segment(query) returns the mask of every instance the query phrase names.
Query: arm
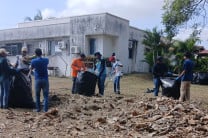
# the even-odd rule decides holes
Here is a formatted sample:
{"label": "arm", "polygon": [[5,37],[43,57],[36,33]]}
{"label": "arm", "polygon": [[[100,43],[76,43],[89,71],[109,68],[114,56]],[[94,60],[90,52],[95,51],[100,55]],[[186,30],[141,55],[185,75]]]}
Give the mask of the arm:
{"label": "arm", "polygon": [[73,60],[72,65],[71,63],[71,68],[76,71],[79,71],[80,69],[81,68],[77,66],[76,60]]}
{"label": "arm", "polygon": [[101,76],[105,69],[105,60],[103,58],[101,61],[101,70],[99,74],[99,76]]}

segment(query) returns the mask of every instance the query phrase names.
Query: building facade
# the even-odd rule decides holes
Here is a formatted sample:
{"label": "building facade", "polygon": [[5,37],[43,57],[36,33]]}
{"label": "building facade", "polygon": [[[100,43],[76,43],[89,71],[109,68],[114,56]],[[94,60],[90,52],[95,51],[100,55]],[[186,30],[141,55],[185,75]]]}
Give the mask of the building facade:
{"label": "building facade", "polygon": [[0,47],[6,48],[10,53],[9,58],[11,62],[16,62],[16,56],[21,53],[21,47],[26,46],[28,49],[30,55],[33,55],[35,48],[42,48],[44,55],[48,57],[50,61],[49,66],[50,68],[57,69],[57,76],[69,76],[71,68],[70,67],[72,59],[76,57],[78,52],[82,52],[88,55],[92,55],[98,51],[105,57],[110,57],[113,52],[116,53],[116,57],[121,60],[124,66],[123,69],[124,73],[139,72],[149,72],[149,65],[141,60],[144,60],[144,55],[145,47],[142,43],[143,38],[145,31],[129,26],[129,21],[125,19],[118,17],[108,13],[104,13],[102,14],[96,14],[53,19],[19,23],[17,28],[2,30],[0,30]]}

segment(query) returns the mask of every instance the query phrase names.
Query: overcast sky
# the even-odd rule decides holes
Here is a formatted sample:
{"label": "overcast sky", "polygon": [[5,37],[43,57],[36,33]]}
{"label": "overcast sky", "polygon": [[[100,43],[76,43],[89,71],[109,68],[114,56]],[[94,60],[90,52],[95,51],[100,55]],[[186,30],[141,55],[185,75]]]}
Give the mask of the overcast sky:
{"label": "overcast sky", "polygon": [[[16,23],[23,22],[26,16],[32,17],[36,14],[38,9],[42,12],[44,18],[51,17],[63,17],[80,15],[89,14],[109,12],[110,13],[127,19],[130,21],[130,25],[144,30],[149,29],[151,30],[154,27],[158,27],[158,29],[162,29],[161,17],[163,12],[162,9],[163,4],[163,0],[1,0],[0,9],[0,29],[3,29],[16,27]],[[205,29],[201,36],[204,40],[202,44],[208,46],[208,29]],[[178,37],[178,38],[183,39],[188,38],[190,31],[188,27],[188,31],[182,31]]]}

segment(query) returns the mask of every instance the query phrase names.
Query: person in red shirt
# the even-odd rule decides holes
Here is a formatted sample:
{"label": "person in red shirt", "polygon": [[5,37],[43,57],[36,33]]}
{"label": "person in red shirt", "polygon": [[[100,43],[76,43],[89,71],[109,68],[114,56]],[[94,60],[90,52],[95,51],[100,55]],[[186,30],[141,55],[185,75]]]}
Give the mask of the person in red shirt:
{"label": "person in red shirt", "polygon": [[72,94],[75,94],[75,84],[77,77],[78,72],[83,71],[85,70],[85,66],[84,61],[86,56],[84,55],[86,54],[80,54],[80,57],[73,60],[71,66],[72,69],[71,74],[73,83],[72,88]]}
{"label": "person in red shirt", "polygon": [[115,52],[114,54],[113,52],[111,57],[109,57],[109,60],[111,63],[116,60]]}

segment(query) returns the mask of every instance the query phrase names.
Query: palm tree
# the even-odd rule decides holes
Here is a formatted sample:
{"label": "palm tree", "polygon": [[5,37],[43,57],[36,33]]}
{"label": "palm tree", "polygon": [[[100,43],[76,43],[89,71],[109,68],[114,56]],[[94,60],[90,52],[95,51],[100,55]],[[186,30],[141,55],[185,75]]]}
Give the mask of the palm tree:
{"label": "palm tree", "polygon": [[43,18],[42,14],[40,10],[38,10],[36,15],[35,15],[33,19],[30,17],[25,17],[24,21],[28,21],[39,20],[43,20]]}
{"label": "palm tree", "polygon": [[185,52],[187,52],[194,53],[194,52],[196,49],[195,44],[198,40],[195,38],[191,37],[189,38],[184,41],[175,40],[172,45],[170,49],[171,49],[173,50],[169,51],[171,55],[175,55],[175,57],[173,61],[175,62],[174,71],[178,73],[181,72],[183,61],[183,56]]}
{"label": "palm tree", "polygon": [[[157,56],[161,56],[163,47],[162,48],[161,43],[162,31],[158,31],[156,27],[151,30],[153,31],[147,30],[145,35],[144,36],[143,44],[149,47],[149,51],[146,51],[145,54],[146,57],[145,57],[146,61],[147,59],[149,60],[147,61],[146,62],[151,66],[153,65],[150,65],[155,63],[155,59]],[[150,57],[152,56],[152,61],[150,61]]]}

